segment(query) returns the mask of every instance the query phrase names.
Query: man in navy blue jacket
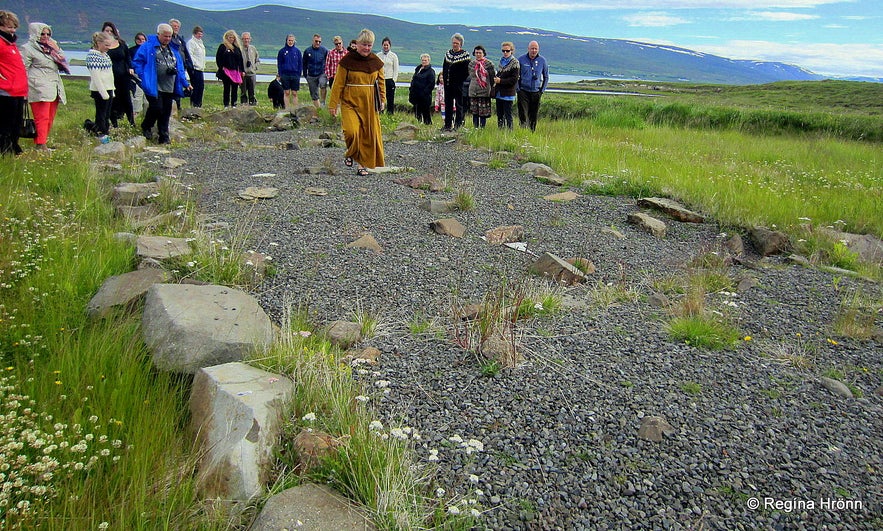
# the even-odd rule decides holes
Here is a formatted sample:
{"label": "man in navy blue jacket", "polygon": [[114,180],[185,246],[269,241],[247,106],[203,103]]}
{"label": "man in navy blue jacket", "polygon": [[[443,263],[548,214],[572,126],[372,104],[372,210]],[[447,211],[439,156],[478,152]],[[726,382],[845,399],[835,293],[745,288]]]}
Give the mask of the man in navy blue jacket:
{"label": "man in navy blue jacket", "polygon": [[322,39],[319,34],[314,34],[312,45],[304,50],[303,55],[303,74],[306,78],[313,104],[318,109],[321,101],[321,106],[325,105],[327,89],[327,79],[325,75],[325,63],[328,51],[325,47],[321,45]]}
{"label": "man in navy blue jacket", "polygon": [[302,71],[302,56],[300,50],[295,46],[296,40],[294,34],[289,34],[286,38],[286,45],[277,53],[277,71],[286,96],[286,108],[289,110],[295,110],[298,104],[298,98],[297,93],[300,88],[300,79]]}
{"label": "man in navy blue jacket", "polygon": [[537,41],[531,41],[528,46],[528,52],[519,58],[520,68],[520,77],[518,86],[517,99],[519,119],[521,127],[530,127],[531,131],[535,131],[536,127],[539,106],[541,97],[547,86],[549,77],[546,59],[539,55],[539,45]]}

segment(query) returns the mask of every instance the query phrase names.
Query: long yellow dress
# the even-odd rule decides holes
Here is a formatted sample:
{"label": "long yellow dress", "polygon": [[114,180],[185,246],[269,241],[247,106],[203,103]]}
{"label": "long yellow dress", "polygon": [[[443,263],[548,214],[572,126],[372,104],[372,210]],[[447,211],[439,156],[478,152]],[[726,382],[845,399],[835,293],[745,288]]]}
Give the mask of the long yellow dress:
{"label": "long yellow dress", "polygon": [[[385,101],[385,87],[381,60],[373,53],[366,57],[362,57],[356,52],[350,52],[340,61],[328,105],[332,109],[341,106],[341,118],[347,150],[345,156],[350,157],[366,168],[373,168],[385,165],[380,118],[375,108],[374,84],[377,80],[380,92],[380,101]],[[379,69],[375,68],[379,61]]]}

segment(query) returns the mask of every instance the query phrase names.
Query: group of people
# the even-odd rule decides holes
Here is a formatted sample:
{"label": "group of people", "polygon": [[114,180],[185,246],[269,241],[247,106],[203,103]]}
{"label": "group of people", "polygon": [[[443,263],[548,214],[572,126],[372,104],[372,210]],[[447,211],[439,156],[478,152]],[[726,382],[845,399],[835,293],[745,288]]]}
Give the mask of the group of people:
{"label": "group of people", "polygon": [[456,33],[451,38],[451,49],[446,52],[441,73],[437,75],[430,64],[430,56],[426,54],[421,55],[421,64],[417,66],[411,81],[409,99],[418,120],[430,125],[433,105],[432,89],[436,86],[435,109],[441,112],[444,119],[443,131],[451,131],[464,125],[466,109],[472,113],[474,128],[484,127],[493,110],[492,100],[496,100],[496,112],[499,128],[513,129],[513,106],[517,100],[519,121],[522,126],[535,130],[541,97],[547,86],[549,78],[547,61],[539,53],[539,44],[535,41],[529,42],[527,54],[514,58],[515,46],[509,41],[501,43],[501,58],[496,65],[487,57],[488,53],[483,45],[474,46],[471,56],[463,47],[464,41],[462,34]]}
{"label": "group of people", "polygon": [[[181,23],[176,19],[158,25],[155,34],[148,36],[142,33],[135,34],[135,46],[128,48],[114,23],[105,21],[101,31],[92,34],[92,47],[87,53],[86,64],[90,77],[90,94],[95,103],[95,119],[84,122],[86,129],[97,135],[102,143],[110,142],[109,132],[111,125],[117,128],[119,119],[125,117],[131,126],[135,126],[135,114],[143,111],[141,126],[142,134],[149,139],[155,139],[161,144],[170,143],[169,122],[175,101],[180,107],[180,100],[185,94],[193,96],[194,89],[187,77],[195,71],[192,58],[183,39],[179,34]],[[196,96],[201,105],[202,94],[200,90]],[[144,100],[147,107],[144,111]]]}

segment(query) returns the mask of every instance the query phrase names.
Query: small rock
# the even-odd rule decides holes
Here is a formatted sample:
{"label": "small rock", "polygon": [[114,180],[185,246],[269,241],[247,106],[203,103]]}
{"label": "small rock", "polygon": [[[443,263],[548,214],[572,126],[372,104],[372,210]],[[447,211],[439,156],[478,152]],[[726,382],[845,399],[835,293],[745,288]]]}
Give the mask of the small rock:
{"label": "small rock", "polygon": [[465,226],[455,219],[451,218],[443,218],[435,221],[429,224],[431,229],[438,234],[443,235],[448,235],[455,238],[462,238],[466,230]]}
{"label": "small rock", "polygon": [[842,382],[838,380],[826,377],[821,377],[820,382],[824,388],[833,393],[844,398],[853,398],[854,396],[851,390]]}
{"label": "small rock", "polygon": [[656,442],[661,442],[664,436],[668,436],[673,435],[676,431],[666,420],[663,416],[645,416],[641,421],[640,427],[638,431],[638,437],[645,440]]}

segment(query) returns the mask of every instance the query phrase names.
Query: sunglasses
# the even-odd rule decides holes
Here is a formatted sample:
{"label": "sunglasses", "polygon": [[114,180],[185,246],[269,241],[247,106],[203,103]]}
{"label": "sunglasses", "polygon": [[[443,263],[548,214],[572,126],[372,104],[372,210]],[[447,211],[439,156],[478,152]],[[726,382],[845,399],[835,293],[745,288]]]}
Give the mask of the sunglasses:
{"label": "sunglasses", "polygon": [[512,51],[513,50],[505,49],[501,49],[502,53],[511,53]]}
{"label": "sunglasses", "polygon": [[51,36],[51,33],[47,32],[43,32],[39,35],[44,36]]}

